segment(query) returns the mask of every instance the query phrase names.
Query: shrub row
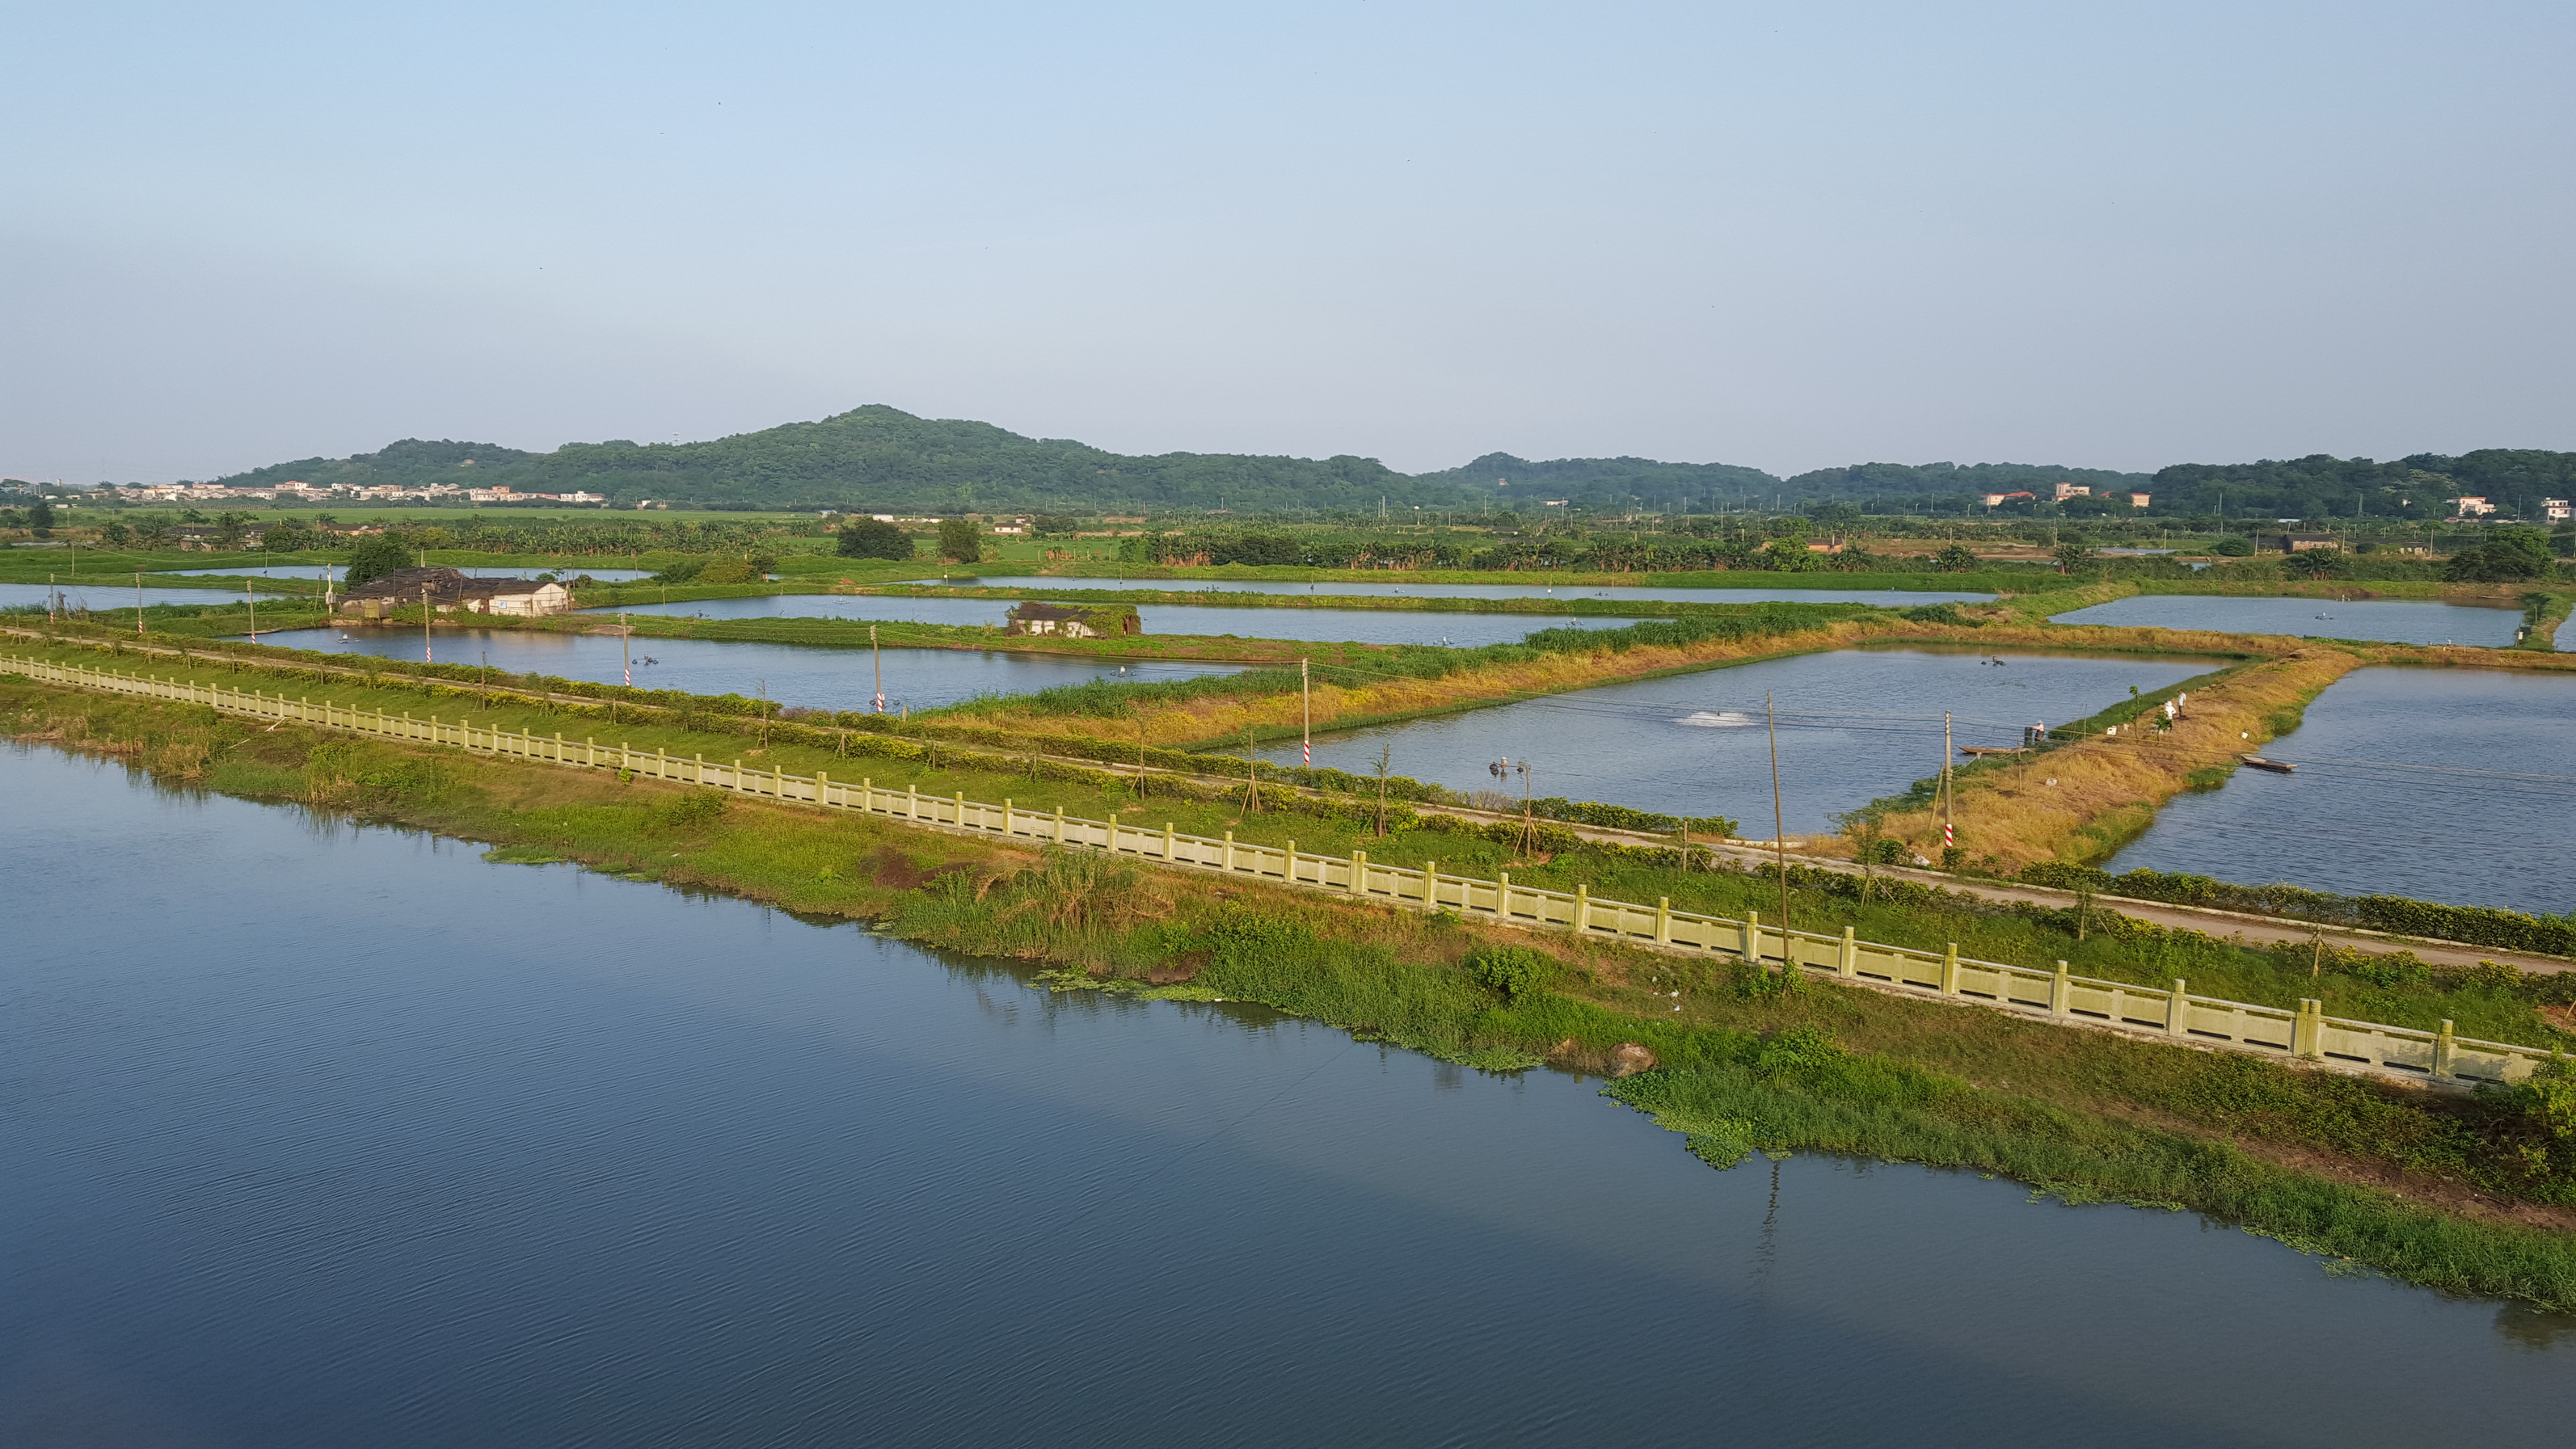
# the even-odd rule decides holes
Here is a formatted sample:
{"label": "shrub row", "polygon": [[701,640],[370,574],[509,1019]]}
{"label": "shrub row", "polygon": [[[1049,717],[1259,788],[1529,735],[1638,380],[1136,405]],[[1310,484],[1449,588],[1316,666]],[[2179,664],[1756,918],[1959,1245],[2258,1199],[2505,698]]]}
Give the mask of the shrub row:
{"label": "shrub row", "polygon": [[2535,915],[2493,907],[2454,906],[2383,894],[2351,896],[2315,891],[2285,883],[2257,886],[2238,885],[2199,875],[2138,869],[2115,876],[2098,868],[2045,861],[2024,868],[2016,878],[2027,883],[2063,889],[2086,889],[2175,904],[2241,911],[2540,954],[2576,955],[2576,916]]}

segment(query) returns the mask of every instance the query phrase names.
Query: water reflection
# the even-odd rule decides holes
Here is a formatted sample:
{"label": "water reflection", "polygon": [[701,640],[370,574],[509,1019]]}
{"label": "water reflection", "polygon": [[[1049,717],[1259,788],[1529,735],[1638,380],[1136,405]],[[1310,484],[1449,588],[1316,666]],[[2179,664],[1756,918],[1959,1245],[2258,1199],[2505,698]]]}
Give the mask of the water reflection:
{"label": "water reflection", "polygon": [[[1457,789],[1519,791],[1518,777],[1499,779],[1488,768],[1496,760],[1533,761],[1535,794],[1622,804],[1658,812],[1732,816],[1754,837],[1769,837],[1773,818],[1763,696],[1773,693],[1780,713],[1780,767],[1788,828],[1794,835],[1830,829],[1831,817],[1938,772],[1942,758],[1942,711],[1953,711],[1958,745],[2015,745],[2026,724],[2058,725],[2215,667],[2203,661],[1922,650],[1862,650],[1809,655],[1602,688],[1316,739],[1316,763],[1356,773],[1373,773],[1381,748],[1392,750],[1391,771]],[[1299,750],[1294,741],[1263,753],[1286,764]]]}
{"label": "water reflection", "polygon": [[[0,583],[0,607],[43,607],[58,589],[67,607],[76,612],[135,608],[138,593],[131,579],[122,580],[85,578],[52,585],[40,584]],[[144,607],[165,605],[203,607],[237,606],[244,602],[244,593],[221,590],[147,586],[140,591]]]}
{"label": "water reflection", "polygon": [[2523,615],[2517,610],[2453,605],[2439,602],[2394,600],[2339,601],[2318,599],[2175,595],[2138,595],[2054,616],[2053,623],[2166,628],[2368,640],[2433,645],[2450,643],[2499,647],[2512,644]]}
{"label": "water reflection", "polygon": [[2576,908],[2576,754],[2569,749],[2568,721],[2576,712],[2576,676],[2499,671],[2375,668],[2352,672],[2309,703],[2300,728],[2264,747],[2263,754],[2296,764],[2294,776],[2239,769],[2219,790],[2175,797],[2145,834],[2116,856],[2110,867],[2196,872],[2251,885],[2279,881],[2344,893],[2386,892],[2446,902],[2556,913]]}
{"label": "water reflection", "polygon": [[143,1414],[163,1441],[305,1446],[605,1442],[625,1444],[1644,1443],[2319,1445],[2517,1442],[2576,1408],[2576,1343],[2534,1316],[2319,1270],[2318,1260],[2186,1214],[2048,1205],[2013,1183],[1812,1156],[1712,1173],[1652,1124],[1560,1074],[1473,1074],[1260,1010],[1046,995],[999,963],[936,960],[892,941],[573,870],[484,865],[475,845],[370,827],[316,836],[293,809],[155,798],[113,766],[24,749],[0,755],[0,876],[37,899],[113,895],[118,911],[24,913],[0,971],[15,1088],[0,1134],[12,1190],[0,1196],[0,1438],[90,1443]]}
{"label": "water reflection", "polygon": [[[1138,611],[1146,634],[1185,635],[1465,647],[1519,641],[1535,630],[1559,627],[1614,630],[1635,623],[1636,619],[1515,614],[1421,613],[1383,610],[1144,605]],[[820,617],[973,626],[1003,624],[1011,600],[794,594],[629,607],[622,612],[712,618]]]}
{"label": "water reflection", "polygon": [[[1838,588],[1803,588],[1766,585],[1714,588],[1555,585],[1541,581],[1471,584],[1398,582],[1270,582],[1241,580],[1060,578],[1035,576],[994,576],[971,578],[961,575],[946,581],[954,586],[1031,589],[1148,589],[1172,591],[1286,593],[1322,596],[1510,599],[1545,598],[1718,603],[1766,602],[1863,603],[1891,607],[1909,607],[1940,602],[1983,602],[1995,597],[1988,593]],[[925,579],[914,582],[937,585],[943,580]]]}
{"label": "water reflection", "polygon": [[[432,661],[616,684],[631,666],[636,687],[765,698],[796,706],[842,710],[866,710],[876,686],[870,650],[637,637],[623,654],[618,636],[443,628],[428,636]],[[1122,665],[1075,658],[969,650],[885,649],[882,655],[888,707],[923,710],[986,694],[1022,693],[1097,679],[1169,679],[1233,672],[1233,666],[1145,662]],[[354,627],[288,631],[264,636],[263,642],[282,647],[420,660],[424,636],[402,629]]]}
{"label": "water reflection", "polygon": [[[455,566],[469,577],[534,578],[547,572],[567,581],[586,574],[598,582],[628,582],[652,577],[652,572],[637,569],[595,568],[576,565],[533,564],[518,566],[475,564]],[[228,576],[319,581],[326,566],[319,564],[286,565],[164,569],[156,572],[195,576]],[[345,578],[346,565],[328,565],[333,579]]]}

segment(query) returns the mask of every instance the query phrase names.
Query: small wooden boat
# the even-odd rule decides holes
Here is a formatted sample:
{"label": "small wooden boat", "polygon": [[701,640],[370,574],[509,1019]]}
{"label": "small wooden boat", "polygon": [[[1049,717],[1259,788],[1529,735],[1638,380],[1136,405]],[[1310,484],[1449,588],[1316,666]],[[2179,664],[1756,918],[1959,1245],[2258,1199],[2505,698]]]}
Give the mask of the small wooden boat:
{"label": "small wooden boat", "polygon": [[2239,756],[2241,762],[2250,767],[2283,774],[2291,774],[2295,772],[2295,766],[2291,763],[2271,760],[2261,756],[2252,754],[2244,754]]}

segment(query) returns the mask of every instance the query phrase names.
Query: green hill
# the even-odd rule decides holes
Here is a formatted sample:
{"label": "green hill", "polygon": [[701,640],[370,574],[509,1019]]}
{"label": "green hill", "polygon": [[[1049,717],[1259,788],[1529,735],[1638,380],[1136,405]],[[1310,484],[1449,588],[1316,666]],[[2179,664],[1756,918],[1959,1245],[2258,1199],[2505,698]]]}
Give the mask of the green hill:
{"label": "green hill", "polygon": [[[542,454],[477,443],[409,439],[344,459],[307,458],[215,480],[250,487],[284,482],[509,487],[532,492],[594,491],[623,506],[647,499],[716,507],[932,513],[978,511],[1097,513],[1229,509],[1240,514],[1430,509],[1533,514],[1554,499],[1587,511],[1708,512],[1723,509],[1787,510],[1824,500],[1859,503],[1872,512],[1966,513],[1980,493],[2038,491],[2063,480],[2110,492],[2151,491],[2155,516],[2226,514],[2235,517],[2427,517],[2459,493],[2485,494],[2511,514],[2536,515],[2540,498],[2576,494],[2576,453],[2487,449],[2453,457],[2425,454],[2387,463],[2319,456],[2286,462],[2170,466],[2153,475],[2033,464],[1861,464],[1780,478],[1756,468],[1620,457],[1532,461],[1497,451],[1450,470],[1405,476],[1370,458],[1183,453],[1124,456],[1071,440],[1030,438],[978,421],[925,419],[879,404],[825,418],[688,444],[576,443]],[[2126,513],[2107,498],[2088,507]]]}

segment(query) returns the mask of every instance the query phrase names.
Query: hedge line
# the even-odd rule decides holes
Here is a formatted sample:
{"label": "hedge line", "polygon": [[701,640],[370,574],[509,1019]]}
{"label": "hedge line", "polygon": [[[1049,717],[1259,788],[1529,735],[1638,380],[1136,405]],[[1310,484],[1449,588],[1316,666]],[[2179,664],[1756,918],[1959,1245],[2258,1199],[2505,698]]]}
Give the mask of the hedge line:
{"label": "hedge line", "polygon": [[2315,891],[2285,883],[2246,887],[2199,875],[2138,869],[2115,876],[2098,868],[2045,861],[2024,868],[2016,878],[2027,883],[2064,889],[2085,889],[2168,903],[2248,912],[2548,955],[2576,955],[2576,916],[2534,915],[2500,908],[2448,905],[2383,894],[2352,896]]}

